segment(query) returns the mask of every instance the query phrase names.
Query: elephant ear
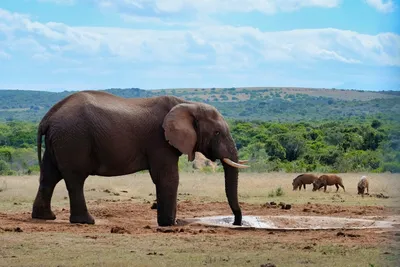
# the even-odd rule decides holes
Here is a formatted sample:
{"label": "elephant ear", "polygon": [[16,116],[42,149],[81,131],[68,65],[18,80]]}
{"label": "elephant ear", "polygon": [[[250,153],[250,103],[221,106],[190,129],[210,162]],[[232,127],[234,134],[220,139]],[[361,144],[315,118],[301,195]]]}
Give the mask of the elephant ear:
{"label": "elephant ear", "polygon": [[165,137],[168,142],[173,146],[178,149],[182,153],[188,155],[188,160],[193,161],[195,157],[195,147],[197,140],[197,135],[193,125],[195,118],[193,113],[195,108],[192,104],[180,104],[172,108],[169,112],[164,119],[163,125]]}

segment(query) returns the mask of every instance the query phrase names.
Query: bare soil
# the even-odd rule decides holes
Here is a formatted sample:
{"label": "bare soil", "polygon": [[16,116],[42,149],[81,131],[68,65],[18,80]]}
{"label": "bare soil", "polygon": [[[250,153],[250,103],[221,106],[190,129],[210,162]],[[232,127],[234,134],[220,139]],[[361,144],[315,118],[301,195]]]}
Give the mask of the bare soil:
{"label": "bare soil", "polygon": [[[361,174],[343,174],[347,191],[335,193],[330,187],[327,192],[312,192],[310,188],[305,191],[292,191],[291,183],[296,174],[269,173],[265,174],[241,174],[239,197],[244,216],[323,216],[372,219],[396,222],[396,227],[388,229],[280,231],[275,230],[221,227],[187,223],[184,219],[213,216],[232,216],[225,194],[223,174],[183,174],[179,188],[177,217],[178,225],[171,227],[157,227],[157,210],[154,206],[155,189],[147,173],[112,178],[96,177],[88,179],[85,192],[89,210],[96,220],[96,225],[69,224],[69,200],[65,184],[61,183],[57,186],[51,204],[58,219],[51,221],[33,220],[30,213],[38,184],[38,176],[0,177],[0,262],[0,266],[182,266],[269,266],[335,266],[400,266],[400,221],[400,176],[396,174],[368,174],[371,179],[369,196],[362,198],[357,195],[356,185]],[[275,191],[280,186],[285,194],[281,196],[269,196],[269,191]]]}
{"label": "bare soil", "polygon": [[[172,227],[158,227],[156,221],[156,210],[151,208],[151,203],[136,203],[131,200],[119,201],[112,201],[96,200],[88,203],[89,208],[96,221],[96,225],[69,224],[69,209],[54,209],[57,219],[53,221],[47,221],[31,219],[30,212],[0,213],[0,231],[32,233],[37,232],[59,232],[92,235],[107,233],[138,235],[157,235],[161,232],[176,235],[197,235],[246,236],[246,238],[253,236],[267,235],[270,242],[275,240],[281,243],[336,243],[349,245],[356,244],[371,244],[384,243],[388,244],[396,242],[396,234],[400,229],[400,220],[395,228],[389,229],[335,230],[311,231],[281,231],[256,229],[244,230],[218,227],[195,224],[184,224],[181,219],[207,216],[232,215],[229,206],[224,202],[196,203],[192,201],[182,201],[178,204],[177,225]],[[346,206],[323,204],[305,204],[293,205],[291,209],[272,208],[266,205],[248,204],[242,203],[242,208],[246,215],[300,215],[305,216],[310,215],[314,216],[318,215],[357,218],[372,218],[398,220],[394,215],[399,215],[398,210],[381,206]]]}

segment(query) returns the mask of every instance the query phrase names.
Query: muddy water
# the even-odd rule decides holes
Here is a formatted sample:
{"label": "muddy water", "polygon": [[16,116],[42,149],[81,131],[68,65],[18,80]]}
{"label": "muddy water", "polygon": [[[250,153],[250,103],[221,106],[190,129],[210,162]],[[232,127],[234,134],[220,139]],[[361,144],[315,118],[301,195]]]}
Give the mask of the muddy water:
{"label": "muddy water", "polygon": [[196,223],[200,224],[234,228],[251,228],[268,229],[297,230],[340,229],[357,229],[380,228],[392,228],[395,222],[391,221],[357,218],[359,219],[352,218],[321,216],[285,216],[283,215],[279,216],[243,216],[242,226],[233,226],[233,216],[216,216],[185,219],[189,223]]}

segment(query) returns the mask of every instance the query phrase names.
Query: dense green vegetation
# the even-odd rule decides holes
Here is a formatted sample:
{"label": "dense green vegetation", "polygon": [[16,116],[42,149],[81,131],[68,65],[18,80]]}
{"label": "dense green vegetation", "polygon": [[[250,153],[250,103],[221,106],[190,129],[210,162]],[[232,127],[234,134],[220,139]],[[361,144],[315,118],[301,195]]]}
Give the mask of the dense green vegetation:
{"label": "dense green vegetation", "polygon": [[[378,172],[400,172],[400,98],[398,92],[367,92],[360,90],[316,90],[292,88],[259,88],[252,90],[244,88],[177,89],[152,91],[132,88],[130,89],[108,89],[104,91],[124,97],[148,97],[162,95],[173,95],[190,100],[205,102],[216,106],[228,120],[241,157],[250,159],[252,167],[242,171],[271,171],[304,172],[308,171],[329,172],[369,171]],[[64,91],[59,93],[32,91],[8,90],[0,90],[0,175],[32,173],[38,171],[36,151],[36,136],[37,124],[50,107],[60,100],[73,92]],[[187,170],[191,165],[182,157],[179,166]]]}
{"label": "dense green vegetation", "polygon": [[249,158],[252,162],[250,171],[271,171],[304,172],[312,171],[323,172],[356,172],[361,171],[384,172],[400,172],[400,125],[376,120],[361,122],[354,120],[344,122],[335,122],[335,121],[316,123],[301,122],[297,123],[249,122],[243,122],[235,121],[231,122],[231,129],[241,158]]}
{"label": "dense green vegetation", "polygon": [[[362,122],[355,120],[345,122],[334,122],[336,121],[313,123],[304,122],[296,123],[282,123],[259,121],[247,121],[229,120],[232,134],[237,144],[241,158],[250,159],[251,168],[243,171],[271,171],[304,172],[308,171],[331,172],[367,171],[378,172],[400,172],[400,124],[375,119]],[[23,174],[28,174],[38,171],[36,151],[36,138],[37,124],[28,122],[8,122],[0,124],[0,175]],[[188,165],[183,156],[181,165]]]}

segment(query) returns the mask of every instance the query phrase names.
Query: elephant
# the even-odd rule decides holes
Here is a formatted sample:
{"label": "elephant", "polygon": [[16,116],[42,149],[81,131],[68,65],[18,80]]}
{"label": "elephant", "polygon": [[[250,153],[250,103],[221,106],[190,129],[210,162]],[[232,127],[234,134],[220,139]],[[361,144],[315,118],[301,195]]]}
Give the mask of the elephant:
{"label": "elephant", "polygon": [[[32,209],[31,217],[35,219],[52,220],[57,219],[50,206],[54,188],[60,180],[64,178],[70,201],[70,223],[95,224],[95,218],[88,212],[83,188],[87,176],[99,176],[110,177],[130,174],[147,169],[156,188],[157,210],[157,222],[160,227],[176,225],[177,194],[179,181],[178,160],[181,155],[186,154],[190,162],[194,160],[196,150],[214,162],[219,159],[223,165],[225,181],[225,193],[234,218],[233,225],[242,225],[242,213],[238,199],[238,169],[250,167],[243,161],[239,161],[236,146],[226,121],[216,108],[204,103],[189,101],[173,96],[159,96],[144,98],[123,98],[104,91],[84,90],[69,95],[52,106],[39,123],[37,134],[37,149],[40,172],[39,185]],[[45,144],[43,158],[41,151],[43,135]]]}
{"label": "elephant", "polygon": [[323,187],[324,187],[324,192],[326,192],[327,186],[330,186],[335,185],[337,189],[336,192],[338,192],[339,188],[339,186],[342,187],[344,192],[345,192],[345,188],[343,184],[342,178],[336,175],[332,174],[330,175],[321,175],[318,179],[313,182],[313,190],[311,191],[316,191]]}

